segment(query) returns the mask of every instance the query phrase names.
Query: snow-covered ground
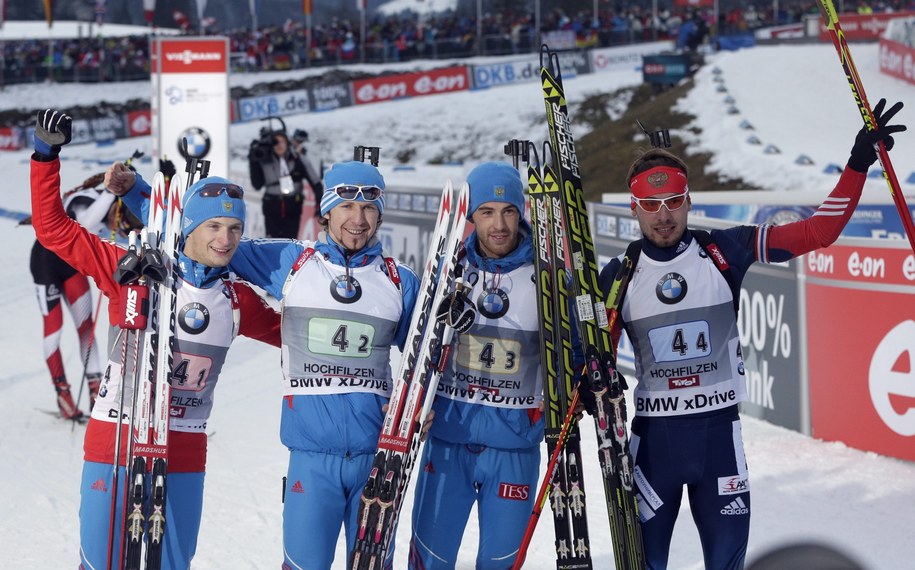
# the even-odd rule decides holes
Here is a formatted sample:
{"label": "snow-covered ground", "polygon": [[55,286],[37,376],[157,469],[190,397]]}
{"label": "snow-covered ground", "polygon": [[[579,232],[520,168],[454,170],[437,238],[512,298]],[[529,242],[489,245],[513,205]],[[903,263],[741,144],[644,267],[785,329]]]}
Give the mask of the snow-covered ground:
{"label": "snow-covered ground", "polygon": [[[714,153],[716,168],[766,188],[819,190],[826,196],[836,178],[821,172],[826,163],[844,164],[860,122],[832,45],[765,47],[713,56],[698,75],[696,87],[680,104],[696,116],[702,132],[695,135],[695,149]],[[0,217],[0,267],[0,312],[6,316],[0,339],[5,365],[0,373],[0,399],[4,403],[0,426],[0,508],[1,564],[2,568],[71,567],[77,565],[79,485],[83,430],[38,411],[54,409],[54,396],[41,353],[41,325],[28,266],[33,231]],[[816,440],[746,417],[743,427],[754,495],[749,559],[788,541],[820,540],[841,548],[875,569],[910,568],[915,557],[915,465]],[[211,438],[203,520],[195,568],[275,568],[282,562],[280,481],[286,470],[286,452],[277,439],[281,391],[278,350],[239,337],[230,352],[210,424]],[[545,138],[543,103],[536,82],[517,86],[387,103],[287,119],[290,128],[307,128],[315,151],[328,159],[344,159],[355,144],[382,146],[382,157],[410,141],[423,141],[416,162],[471,146],[474,156],[498,159],[508,138]],[[2,107],[68,106],[147,93],[143,84],[129,84],[113,94],[110,86],[50,86],[10,87],[2,93]],[[150,140],[134,139],[107,147],[75,146],[64,149],[63,186],[68,189],[102,168],[96,160],[124,159],[136,148],[149,151]],[[612,567],[612,554],[596,459],[585,465],[595,569]],[[881,96],[913,103],[914,86],[878,74],[876,45],[852,45],[852,51],[873,104]],[[0,153],[0,170],[7,179],[0,197],[0,209],[28,212],[28,152]],[[683,505],[671,552],[671,568],[701,569],[701,551],[687,505]],[[566,90],[573,107],[585,94],[640,82],[639,71],[584,76],[567,82]],[[541,570],[555,567],[551,525],[546,514],[535,535],[526,567]],[[244,153],[260,124],[232,126],[233,176],[245,176]],[[899,135],[892,157],[902,179],[915,169],[915,132]],[[74,381],[82,374],[70,318],[66,319],[62,344],[68,373]],[[405,568],[412,496],[409,492],[397,539],[396,568]],[[479,534],[473,518],[467,528],[458,567],[472,568]],[[740,121],[752,122],[762,142],[780,147],[782,155],[764,155],[760,146],[747,145]],[[717,66],[741,114],[729,116],[711,70]],[[443,182],[440,170],[419,166],[432,186]],[[898,119],[915,129],[915,104],[904,109]],[[793,160],[802,153],[814,158],[818,166],[797,166]],[[585,428],[583,448],[594,450],[594,431]],[[883,181],[869,181],[867,192],[887,192]],[[99,340],[104,343],[105,326],[98,326]],[[149,164],[139,168],[149,176]]]}

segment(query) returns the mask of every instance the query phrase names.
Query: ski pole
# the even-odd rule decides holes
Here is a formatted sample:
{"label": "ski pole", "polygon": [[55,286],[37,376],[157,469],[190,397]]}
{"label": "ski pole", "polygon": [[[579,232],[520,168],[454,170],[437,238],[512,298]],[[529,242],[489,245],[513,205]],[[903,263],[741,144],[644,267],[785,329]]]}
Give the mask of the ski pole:
{"label": "ski pole", "polygon": [[[836,49],[842,66],[844,70],[859,111],[868,131],[873,131],[877,129],[877,125],[865,93],[862,82],[854,63],[846,39],[839,22],[837,12],[833,0],[817,0],[819,5],[828,31]],[[883,173],[895,205],[902,220],[902,224],[913,252],[915,250],[915,229],[910,212],[901,191],[900,186],[883,141],[878,141],[876,149]]]}
{"label": "ski pole", "polygon": [[549,462],[542,482],[520,546],[515,558],[512,570],[519,570],[523,564],[535,529],[546,502],[548,494],[552,487],[552,482],[556,474],[560,455],[564,450],[571,428],[575,421],[577,405],[579,401],[579,392],[576,388],[573,395],[552,455]]}

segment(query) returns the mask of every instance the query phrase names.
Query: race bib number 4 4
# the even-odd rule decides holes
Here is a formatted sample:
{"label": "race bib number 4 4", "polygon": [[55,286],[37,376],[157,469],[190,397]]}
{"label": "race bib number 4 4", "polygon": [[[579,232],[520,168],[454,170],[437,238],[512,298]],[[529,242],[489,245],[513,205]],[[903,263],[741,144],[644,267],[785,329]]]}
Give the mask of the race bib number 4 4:
{"label": "race bib number 4 4", "polygon": [[372,353],[372,344],[375,333],[374,327],[364,323],[318,317],[309,320],[308,327],[308,350],[315,354],[322,354],[332,356],[343,356],[357,358],[368,358]]}
{"label": "race bib number 4 4", "polygon": [[696,321],[687,323],[681,323],[651,330],[648,335],[652,350],[654,359],[656,363],[684,360],[709,356],[711,352],[709,328],[707,321]]}

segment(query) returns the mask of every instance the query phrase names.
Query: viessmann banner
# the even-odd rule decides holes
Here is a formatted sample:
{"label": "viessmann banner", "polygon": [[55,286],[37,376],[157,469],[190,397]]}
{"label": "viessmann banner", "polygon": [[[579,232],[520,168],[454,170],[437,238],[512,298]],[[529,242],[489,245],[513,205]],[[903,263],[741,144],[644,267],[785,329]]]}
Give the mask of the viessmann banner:
{"label": "viessmann banner", "polygon": [[153,93],[151,109],[151,127],[153,142],[153,156],[157,159],[163,157],[186,159],[182,152],[180,140],[187,139],[189,154],[211,161],[211,173],[228,172],[229,162],[228,148],[230,96],[228,82],[228,66],[229,44],[227,38],[212,37],[200,38],[168,38],[160,37],[153,40],[151,50],[152,61],[151,78]]}
{"label": "viessmann banner", "polygon": [[908,460],[915,460],[915,257],[905,240],[861,240],[851,239],[807,255],[805,260],[808,334],[808,347],[812,434],[818,438],[841,441],[853,447]]}

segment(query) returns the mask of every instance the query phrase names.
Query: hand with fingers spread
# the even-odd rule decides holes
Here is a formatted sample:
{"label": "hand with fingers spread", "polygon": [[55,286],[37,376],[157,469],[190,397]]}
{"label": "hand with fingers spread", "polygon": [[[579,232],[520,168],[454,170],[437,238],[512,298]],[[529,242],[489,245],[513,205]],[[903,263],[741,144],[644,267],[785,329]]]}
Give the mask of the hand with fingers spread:
{"label": "hand with fingers spread", "polygon": [[877,161],[877,152],[875,146],[878,142],[882,141],[886,150],[891,150],[894,144],[893,134],[907,130],[906,125],[888,125],[889,121],[903,108],[903,102],[898,102],[884,113],[886,99],[881,99],[873,109],[873,114],[877,127],[873,131],[868,131],[866,125],[858,133],[848,161],[848,166],[857,172],[866,173],[871,165]]}
{"label": "hand with fingers spread", "polygon": [[39,113],[36,120],[36,127],[34,135],[34,148],[37,153],[46,157],[56,157],[59,153],[62,146],[68,144],[72,137],[72,117],[62,112],[49,109]]}

